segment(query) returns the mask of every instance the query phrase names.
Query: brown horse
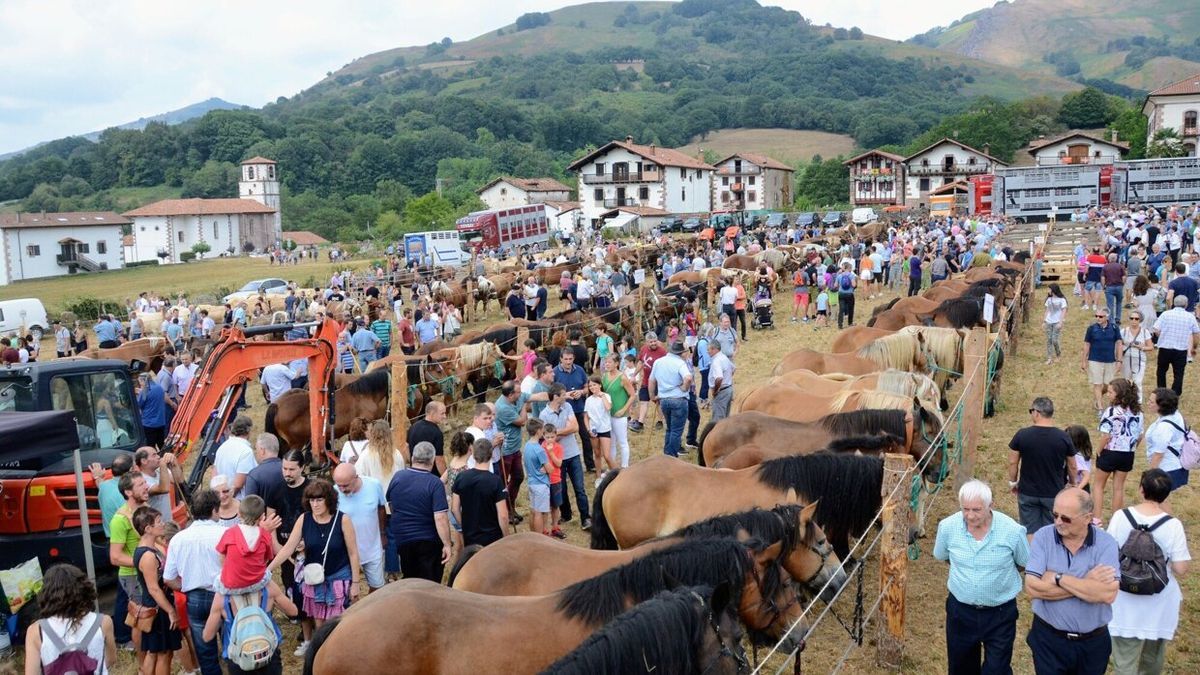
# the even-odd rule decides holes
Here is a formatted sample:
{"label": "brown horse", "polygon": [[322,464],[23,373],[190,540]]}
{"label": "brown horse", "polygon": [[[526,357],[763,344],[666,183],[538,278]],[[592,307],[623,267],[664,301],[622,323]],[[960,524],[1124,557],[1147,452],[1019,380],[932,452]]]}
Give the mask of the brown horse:
{"label": "brown horse", "polygon": [[647,540],[668,534],[711,516],[754,508],[771,508],[783,502],[818,503],[815,519],[827,534],[840,559],[847,559],[850,536],[860,536],[880,508],[883,461],[878,458],[844,454],[820,453],[771,460],[753,468],[734,471],[701,468],[668,456],[657,456],[608,473],[596,491],[591,546],[600,549],[627,548]]}
{"label": "brown horse", "polygon": [[803,348],[786,354],[772,371],[772,375],[779,375],[793,370],[806,369],[819,374],[838,373],[861,375],[890,368],[916,372],[927,372],[930,364],[920,335],[915,340],[906,334],[877,339],[855,352],[829,353]]}
{"label": "brown horse", "polygon": [[[650,599],[675,583],[686,585],[729,586],[732,603],[755,644],[766,645],[783,638],[784,649],[797,649],[806,630],[788,632],[792,623],[802,620],[803,605],[779,559],[780,542],[759,550],[732,538],[686,540],[549,595],[520,597],[491,596],[455,590],[428,581],[407,579],[390,584],[360,601],[340,617],[324,624],[314,636],[306,657],[304,672],[322,675],[355,675],[365,672],[428,674],[475,672],[484,663],[488,672],[512,674],[537,673],[584,641],[592,633],[628,609]],[[363,640],[380,626],[405,636],[405,640]],[[486,628],[487,640],[462,639]],[[530,626],[537,626],[537,639],[529,639]]]}
{"label": "brown horse", "polygon": [[465,549],[450,576],[449,585],[456,589],[492,595],[541,595],[554,592],[572,583],[599,575],[612,568],[653,552],[675,545],[683,539],[714,536],[749,537],[765,544],[782,543],[783,566],[790,576],[813,593],[831,599],[846,579],[823,533],[812,521],[815,505],[783,504],[770,510],[758,509],[718,516],[689,526],[669,536],[648,541],[629,549],[618,551],[600,551],[582,548],[535,533],[523,533],[507,537],[486,547],[472,546]]}
{"label": "brown horse", "polygon": [[758,388],[752,388],[744,395],[734,401],[733,412],[740,412],[742,403],[757,391],[778,383],[801,387],[808,393],[832,397],[844,391],[880,391],[912,397],[931,409],[941,408],[942,393],[934,380],[923,374],[891,369],[859,376],[851,376],[840,374],[829,374],[821,375],[801,369],[772,378]]}
{"label": "brown horse", "polygon": [[114,348],[91,348],[80,353],[79,357],[94,359],[114,359],[127,362],[134,372],[147,370],[156,371],[160,368],[169,345],[165,337],[146,337],[124,343]]}

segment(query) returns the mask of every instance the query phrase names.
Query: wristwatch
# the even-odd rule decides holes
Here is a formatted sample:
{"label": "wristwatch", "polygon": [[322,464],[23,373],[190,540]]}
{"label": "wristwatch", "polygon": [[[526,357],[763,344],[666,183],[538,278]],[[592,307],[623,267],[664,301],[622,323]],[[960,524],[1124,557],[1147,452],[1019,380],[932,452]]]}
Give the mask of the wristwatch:
{"label": "wristwatch", "polygon": [[1056,573],[1054,578],[1054,582],[1056,586],[1061,587],[1061,583],[1060,583],[1063,576],[1063,573],[1059,572],[1060,573]]}

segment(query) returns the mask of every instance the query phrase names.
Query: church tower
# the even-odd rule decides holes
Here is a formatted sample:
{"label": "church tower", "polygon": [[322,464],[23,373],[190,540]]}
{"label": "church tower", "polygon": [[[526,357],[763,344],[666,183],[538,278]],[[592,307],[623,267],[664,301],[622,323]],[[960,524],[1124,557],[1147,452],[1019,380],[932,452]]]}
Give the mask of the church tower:
{"label": "church tower", "polygon": [[280,185],[276,169],[276,162],[261,156],[257,156],[241,162],[241,175],[239,183],[239,197],[243,199],[250,199],[261,203],[274,209],[274,227],[275,239],[278,239],[282,231],[281,224],[280,199]]}

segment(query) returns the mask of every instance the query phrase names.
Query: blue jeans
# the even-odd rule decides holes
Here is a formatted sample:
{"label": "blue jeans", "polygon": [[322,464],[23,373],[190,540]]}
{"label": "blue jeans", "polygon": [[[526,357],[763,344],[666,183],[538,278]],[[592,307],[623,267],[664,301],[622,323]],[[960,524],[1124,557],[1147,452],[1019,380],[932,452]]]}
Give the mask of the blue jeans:
{"label": "blue jeans", "polygon": [[187,603],[187,613],[192,641],[195,648],[197,659],[202,675],[221,675],[220,658],[218,643],[216,639],[209,642],[203,641],[203,630],[211,610],[214,594],[211,590],[196,589],[186,593]]}
{"label": "blue jeans", "polygon": [[132,630],[125,623],[129,598],[124,585],[121,584],[118,580],[114,609],[112,614],[115,640],[118,646],[132,641]]}
{"label": "blue jeans", "polygon": [[364,373],[370,364],[377,359],[375,350],[363,350],[358,353],[360,368]]}
{"label": "blue jeans", "polygon": [[1105,286],[1105,297],[1110,316],[1115,323],[1120,323],[1124,289],[1124,285],[1109,285]]}
{"label": "blue jeans", "polygon": [[697,431],[700,426],[700,414],[697,397],[694,390],[689,393],[687,415],[687,443],[691,445],[697,445]]}
{"label": "blue jeans", "polygon": [[[588,500],[584,485],[584,472],[580,455],[569,458],[563,458],[561,468],[564,477],[570,481],[577,501],[581,522],[590,518],[590,512]],[[570,493],[564,484],[563,495],[563,502],[561,508],[561,516],[564,520],[570,518],[572,514],[569,497]]]}
{"label": "blue jeans", "polygon": [[662,411],[666,430],[664,442],[664,454],[678,458],[681,447],[681,441],[688,414],[688,398],[679,397],[675,398],[660,399],[660,404]]}

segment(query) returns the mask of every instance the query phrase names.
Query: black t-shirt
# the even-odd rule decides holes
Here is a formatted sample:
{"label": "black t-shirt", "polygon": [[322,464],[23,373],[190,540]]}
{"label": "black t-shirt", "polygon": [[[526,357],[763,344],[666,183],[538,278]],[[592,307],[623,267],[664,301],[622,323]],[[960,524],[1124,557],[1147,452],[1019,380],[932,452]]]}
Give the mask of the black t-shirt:
{"label": "black t-shirt", "polygon": [[305,480],[295,486],[290,486],[285,482],[281,482],[278,488],[270,499],[266,499],[266,505],[274,509],[281,519],[282,523],[276,533],[281,544],[286,543],[298,518],[303,514],[302,498],[304,490],[307,484]]}
{"label": "black t-shirt", "polygon": [[443,433],[437,424],[422,419],[415,422],[408,431],[407,440],[410,449],[420,442],[430,442],[434,447],[436,456],[443,456]]}
{"label": "black t-shirt", "polygon": [[1020,461],[1018,491],[1021,495],[1053,499],[1066,484],[1066,459],[1076,453],[1072,442],[1066,432],[1056,427],[1029,426],[1018,430],[1010,442],[1009,447],[1020,454]]}
{"label": "black t-shirt", "polygon": [[459,496],[462,516],[461,523],[465,545],[469,546],[475,544],[485,546],[504,537],[502,527],[498,520],[495,504],[506,499],[507,494],[501,477],[484,470],[472,469],[460,473],[456,479],[453,488],[453,493]]}

